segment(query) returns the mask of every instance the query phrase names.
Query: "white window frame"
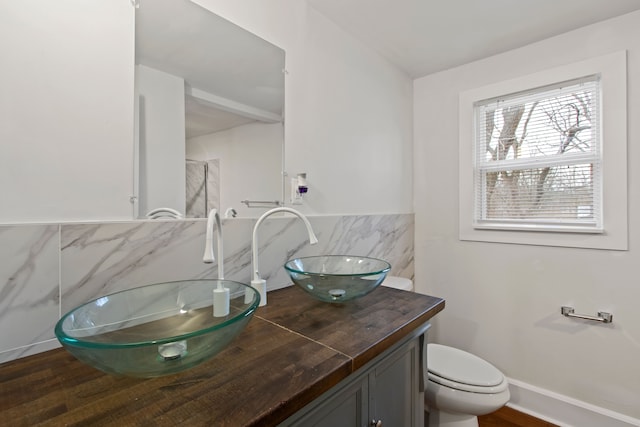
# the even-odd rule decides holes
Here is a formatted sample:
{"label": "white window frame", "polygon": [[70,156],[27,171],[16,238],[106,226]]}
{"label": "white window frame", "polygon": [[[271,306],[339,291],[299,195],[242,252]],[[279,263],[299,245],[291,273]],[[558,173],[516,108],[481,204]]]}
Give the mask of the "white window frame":
{"label": "white window frame", "polygon": [[[462,92],[459,99],[459,234],[460,240],[571,247],[622,250],[628,250],[627,215],[627,125],[626,50],[570,64],[510,80],[501,82]],[[601,98],[602,183],[603,229],[598,234],[587,233],[577,229],[550,230],[534,226],[520,229],[496,226],[485,228],[474,226],[474,151],[475,137],[474,104],[484,100],[514,94],[592,75],[600,76]]]}

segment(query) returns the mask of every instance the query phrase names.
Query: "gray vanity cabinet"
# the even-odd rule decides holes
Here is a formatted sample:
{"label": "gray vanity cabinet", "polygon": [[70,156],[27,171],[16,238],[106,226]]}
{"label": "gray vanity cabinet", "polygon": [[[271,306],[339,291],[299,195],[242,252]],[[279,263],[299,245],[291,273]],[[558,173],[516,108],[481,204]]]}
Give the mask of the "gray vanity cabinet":
{"label": "gray vanity cabinet", "polygon": [[367,377],[360,376],[354,380],[348,380],[347,384],[341,383],[309,405],[285,422],[281,426],[312,427],[347,427],[368,426],[368,384]]}
{"label": "gray vanity cabinet", "polygon": [[350,377],[346,379],[284,422],[280,426],[329,427],[360,427],[381,426],[424,427],[424,413],[422,375],[424,334],[399,344],[387,351]]}
{"label": "gray vanity cabinet", "polygon": [[417,338],[387,357],[374,366],[368,376],[369,394],[369,421],[376,420],[372,425],[376,425],[377,421],[382,421],[382,426],[423,426],[424,409],[422,388],[420,378],[422,374],[421,365],[421,339]]}

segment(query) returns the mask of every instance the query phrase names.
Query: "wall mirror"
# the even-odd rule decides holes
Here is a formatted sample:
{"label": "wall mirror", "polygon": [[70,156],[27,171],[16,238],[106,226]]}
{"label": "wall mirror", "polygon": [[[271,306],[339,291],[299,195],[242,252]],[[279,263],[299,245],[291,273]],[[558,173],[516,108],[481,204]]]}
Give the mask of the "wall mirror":
{"label": "wall mirror", "polygon": [[283,124],[285,51],[189,0],[141,0],[136,11],[136,51],[135,183],[134,210],[138,218],[147,218],[149,213],[161,208],[175,210],[185,217],[205,217],[211,208],[241,216],[257,216],[267,208],[275,206],[284,200],[284,129]]}

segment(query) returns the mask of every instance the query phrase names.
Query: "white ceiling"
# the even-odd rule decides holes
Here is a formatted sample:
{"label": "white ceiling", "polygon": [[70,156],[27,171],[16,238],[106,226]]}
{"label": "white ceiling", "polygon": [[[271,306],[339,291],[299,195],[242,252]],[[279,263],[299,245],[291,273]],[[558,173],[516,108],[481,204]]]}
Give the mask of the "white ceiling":
{"label": "white ceiling", "polygon": [[414,78],[420,77],[509,50],[593,23],[640,9],[640,0],[307,0],[310,5],[346,31],[373,48]]}

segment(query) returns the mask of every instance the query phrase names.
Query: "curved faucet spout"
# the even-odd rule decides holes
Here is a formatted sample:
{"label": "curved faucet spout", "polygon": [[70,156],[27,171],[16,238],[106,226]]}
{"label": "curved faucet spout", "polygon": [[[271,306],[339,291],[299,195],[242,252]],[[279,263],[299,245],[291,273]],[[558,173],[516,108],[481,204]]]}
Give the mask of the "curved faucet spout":
{"label": "curved faucet spout", "polygon": [[253,280],[260,280],[258,260],[258,237],[257,232],[260,225],[267,217],[275,213],[282,212],[287,212],[298,216],[304,223],[307,229],[309,236],[309,243],[312,245],[317,243],[318,241],[309,221],[302,213],[294,209],[286,207],[277,207],[266,212],[258,219],[253,229],[252,252]]}
{"label": "curved faucet spout", "polygon": [[206,229],[205,248],[203,259],[203,263],[213,263],[215,260],[213,249],[213,233],[214,223],[215,223],[217,235],[218,267],[218,279],[223,280],[224,278],[224,268],[223,264],[224,260],[223,251],[223,241],[221,221],[219,214],[216,209],[211,209],[208,216]]}
{"label": "curved faucet spout", "polygon": [[316,244],[318,240],[314,232],[308,219],[300,212],[294,209],[286,207],[277,207],[266,212],[258,219],[253,229],[252,244],[252,272],[253,278],[251,282],[253,287],[255,287],[261,294],[260,306],[266,305],[266,282],[260,278],[258,259],[258,237],[257,233],[260,225],[267,217],[275,213],[282,212],[286,212],[295,215],[302,220],[306,227],[309,237],[309,242],[311,245]]}

